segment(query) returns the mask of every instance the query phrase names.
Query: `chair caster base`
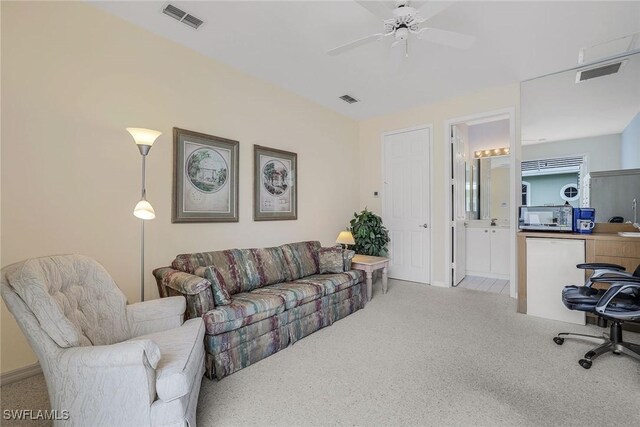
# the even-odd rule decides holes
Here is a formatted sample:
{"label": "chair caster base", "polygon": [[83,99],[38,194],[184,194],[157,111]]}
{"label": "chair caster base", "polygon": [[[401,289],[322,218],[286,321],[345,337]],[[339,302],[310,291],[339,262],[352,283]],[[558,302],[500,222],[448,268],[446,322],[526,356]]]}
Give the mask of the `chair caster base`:
{"label": "chair caster base", "polygon": [[580,366],[584,368],[585,369],[590,369],[592,365],[592,361],[587,359],[580,359],[579,362]]}

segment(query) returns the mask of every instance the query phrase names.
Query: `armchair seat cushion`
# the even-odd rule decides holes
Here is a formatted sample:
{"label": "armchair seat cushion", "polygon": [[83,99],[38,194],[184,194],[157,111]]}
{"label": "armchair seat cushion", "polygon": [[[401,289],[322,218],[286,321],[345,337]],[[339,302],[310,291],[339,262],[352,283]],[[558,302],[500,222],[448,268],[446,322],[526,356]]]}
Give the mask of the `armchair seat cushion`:
{"label": "armchair seat cushion", "polygon": [[230,305],[219,306],[209,311],[203,315],[207,333],[215,335],[233,330],[259,321],[280,313],[285,310],[285,301],[282,296],[275,294],[271,294],[248,292],[236,294],[232,296]]}
{"label": "armchair seat cushion", "polygon": [[180,327],[135,338],[129,341],[148,339],[154,342],[160,350],[161,357],[156,368],[156,392],[161,401],[168,402],[188,395],[197,381],[197,376],[201,374],[204,364],[204,348],[203,343],[205,331],[204,323],[201,317],[187,321]]}

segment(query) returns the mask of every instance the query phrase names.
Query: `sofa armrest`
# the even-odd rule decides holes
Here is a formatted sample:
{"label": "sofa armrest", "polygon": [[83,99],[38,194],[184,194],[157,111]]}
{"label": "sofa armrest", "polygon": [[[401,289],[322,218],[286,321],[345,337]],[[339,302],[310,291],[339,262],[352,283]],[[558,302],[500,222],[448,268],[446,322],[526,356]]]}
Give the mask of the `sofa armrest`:
{"label": "sofa armrest", "polygon": [[158,299],[127,305],[126,309],[127,313],[127,318],[132,336],[136,337],[138,336],[180,327],[184,320],[184,316],[186,309],[186,301],[184,297],[178,296]]}
{"label": "sofa armrest", "polygon": [[348,271],[351,270],[351,266],[353,257],[355,256],[355,252],[354,250],[344,249],[343,252],[343,264],[344,271]]}
{"label": "sofa armrest", "polygon": [[206,279],[202,277],[173,269],[169,267],[164,267],[153,270],[153,273],[159,285],[161,284],[179,292],[184,295],[195,295],[201,292],[211,286],[210,282]]}
{"label": "sofa armrest", "polygon": [[197,275],[191,274],[176,270],[170,267],[162,267],[154,270],[153,273],[158,285],[159,293],[161,297],[177,296],[184,296],[186,299],[186,319],[200,317],[205,313],[215,307],[215,305],[210,282],[206,279]]}

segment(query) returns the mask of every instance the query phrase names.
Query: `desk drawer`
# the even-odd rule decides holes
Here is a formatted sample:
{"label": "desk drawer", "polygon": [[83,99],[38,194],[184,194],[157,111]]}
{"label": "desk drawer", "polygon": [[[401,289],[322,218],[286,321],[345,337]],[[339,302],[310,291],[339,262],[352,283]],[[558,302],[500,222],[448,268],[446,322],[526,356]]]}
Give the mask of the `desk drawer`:
{"label": "desk drawer", "polygon": [[617,241],[601,240],[595,240],[595,256],[606,256],[632,258],[640,258],[640,242]]}

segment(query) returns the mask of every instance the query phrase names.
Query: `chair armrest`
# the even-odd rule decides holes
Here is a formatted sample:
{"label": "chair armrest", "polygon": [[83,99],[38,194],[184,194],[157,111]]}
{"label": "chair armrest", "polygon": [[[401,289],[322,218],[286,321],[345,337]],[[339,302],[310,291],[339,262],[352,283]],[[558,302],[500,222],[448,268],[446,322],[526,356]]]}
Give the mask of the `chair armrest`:
{"label": "chair armrest", "polygon": [[184,316],[186,309],[186,301],[184,297],[177,296],[158,299],[127,305],[126,310],[131,333],[133,337],[175,328],[181,326],[184,320]]}
{"label": "chair armrest", "polygon": [[586,282],[585,285],[587,287],[591,287],[593,283],[609,283],[614,280],[627,277],[632,277],[632,274],[624,271],[614,270],[602,269],[600,270],[594,270],[592,274]]}
{"label": "chair armrest", "polygon": [[62,353],[59,363],[60,366],[77,368],[99,369],[114,368],[141,367],[147,364],[150,368],[155,369],[161,357],[160,351],[157,345],[153,341],[146,339],[141,340],[133,340],[110,345],[96,346],[85,346],[68,348]]}
{"label": "chair armrest", "polygon": [[[628,281],[617,281],[605,292],[596,305],[595,309],[597,313],[603,314],[607,314],[606,312],[607,308],[613,299],[621,293],[629,289],[636,289],[640,290],[640,280],[632,280]],[[640,311],[631,311],[625,312],[608,313],[613,317],[624,319],[632,319],[640,316]]]}
{"label": "chair armrest", "polygon": [[606,263],[582,263],[576,265],[576,268],[582,269],[599,270],[603,269],[617,271],[625,271],[625,267],[616,264]]}
{"label": "chair armrest", "polygon": [[67,410],[74,425],[149,425],[149,414],[151,405],[156,399],[156,371],[161,355],[158,347],[152,340],[136,340],[109,345],[76,347],[64,349],[50,365],[52,372],[47,378],[49,387],[56,390],[54,408]]}

